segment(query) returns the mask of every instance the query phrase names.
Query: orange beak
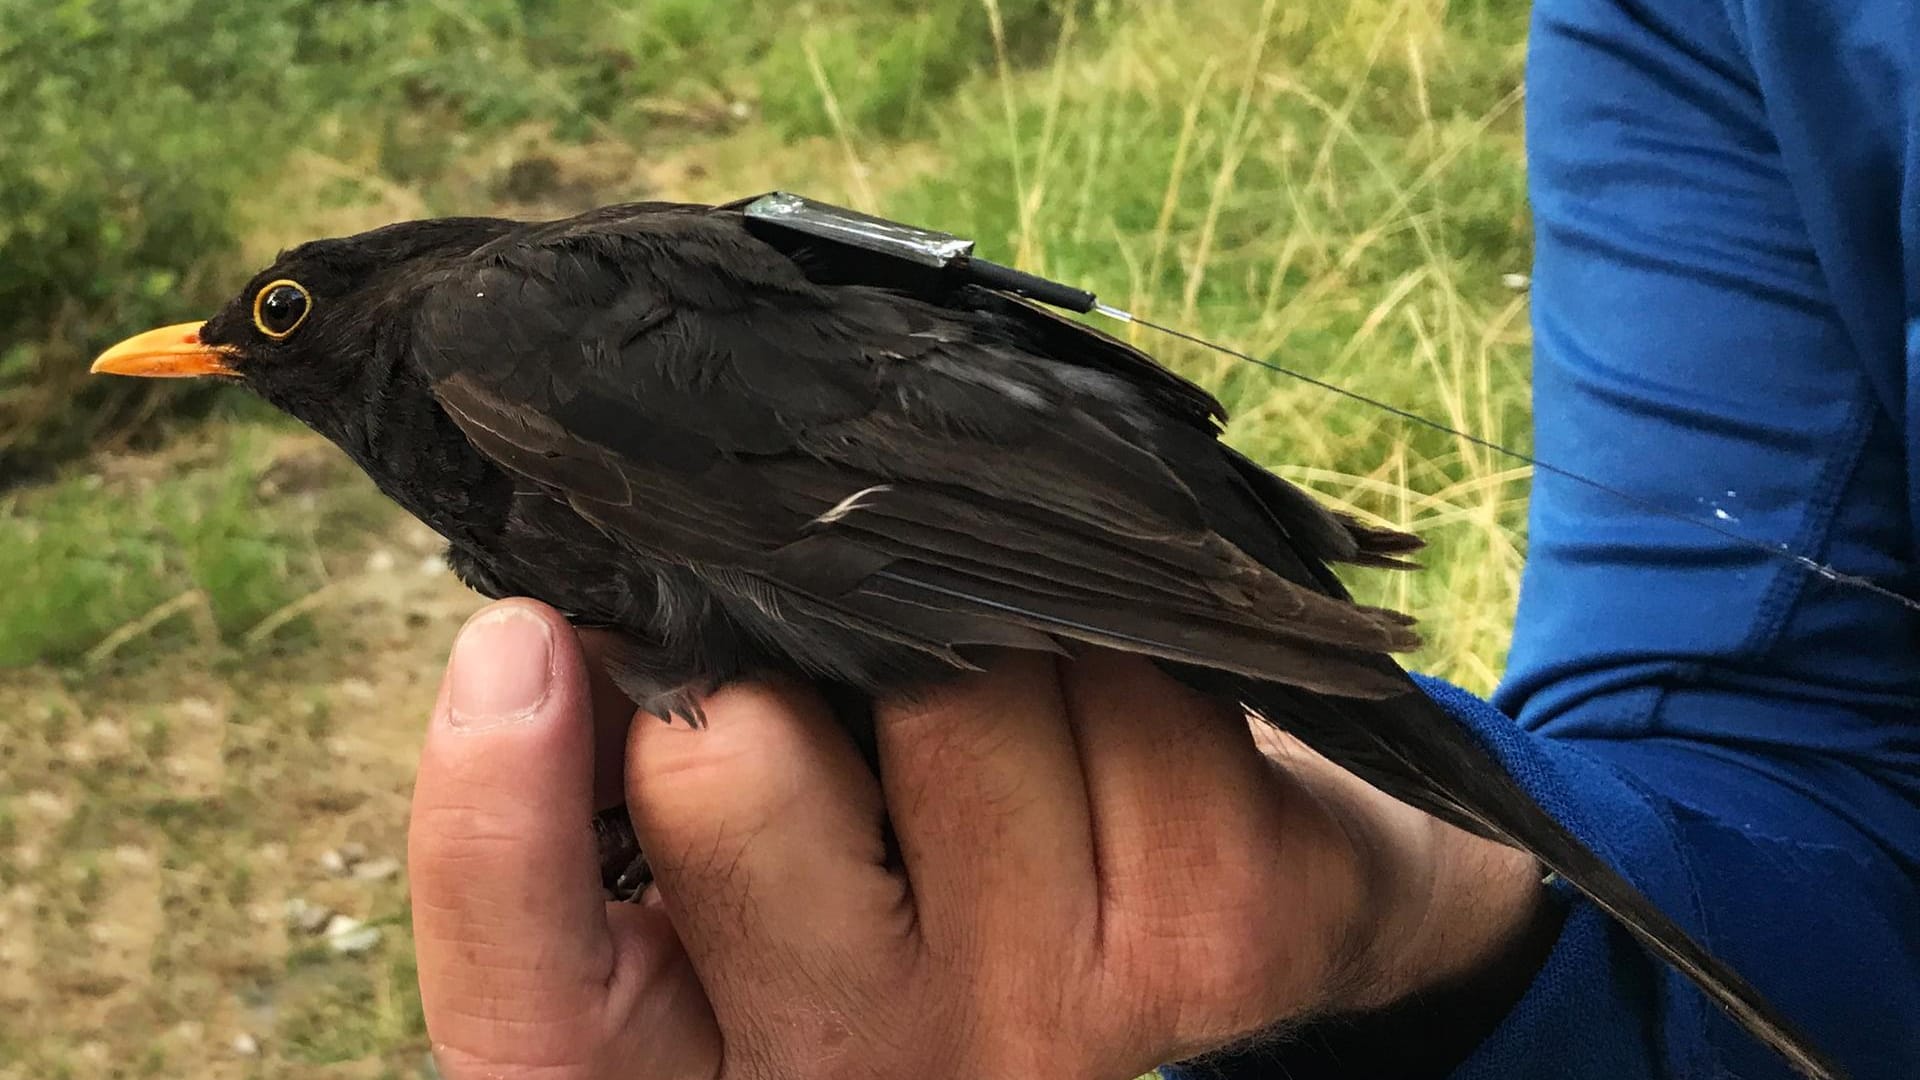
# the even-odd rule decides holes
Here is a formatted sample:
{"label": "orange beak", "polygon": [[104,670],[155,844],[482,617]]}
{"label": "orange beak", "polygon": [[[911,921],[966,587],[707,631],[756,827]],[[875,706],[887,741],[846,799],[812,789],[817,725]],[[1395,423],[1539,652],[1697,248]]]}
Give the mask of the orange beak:
{"label": "orange beak", "polygon": [[200,340],[199,332],[204,323],[193,322],[172,325],[138,334],[111,347],[97,357],[90,368],[91,373],[163,378],[237,374],[227,362],[233,351],[227,347],[207,345]]}

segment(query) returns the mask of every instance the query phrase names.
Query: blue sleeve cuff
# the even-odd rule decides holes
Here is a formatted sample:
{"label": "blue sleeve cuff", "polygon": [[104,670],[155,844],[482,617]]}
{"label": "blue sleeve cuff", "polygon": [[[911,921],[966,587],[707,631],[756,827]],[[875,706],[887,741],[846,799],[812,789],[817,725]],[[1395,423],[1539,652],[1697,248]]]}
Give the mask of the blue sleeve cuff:
{"label": "blue sleeve cuff", "polygon": [[[1578,902],[1565,921],[1559,940],[1531,986],[1506,1019],[1453,1075],[1460,1080],[1536,1075],[1542,1062],[1551,1060],[1556,1077],[1617,1080],[1661,1076],[1714,1076],[1703,1034],[1706,1002],[1683,990],[1678,996],[1638,945],[1590,903]],[[1658,811],[1630,785],[1580,753],[1524,731],[1490,704],[1442,680],[1415,676],[1429,695],[1472,731],[1497,760],[1547,811],[1613,865],[1632,868],[1629,876],[1691,930],[1698,933],[1698,898]]]}
{"label": "blue sleeve cuff", "polygon": [[[1754,823],[1767,819],[1712,779],[1721,765],[1658,741],[1567,740],[1529,732],[1489,704],[1441,680],[1418,676],[1422,688],[1477,737],[1499,765],[1556,819],[1623,873],[1687,931],[1728,961],[1860,1080],[1911,1078],[1920,1046],[1920,940],[1920,908],[1914,883],[1891,871],[1884,854],[1841,826],[1810,825],[1789,838]],[[1564,1080],[1739,1078],[1743,1080],[1787,1080],[1794,1075],[1781,1059],[1742,1032],[1686,980],[1649,956],[1630,935],[1560,882],[1573,904],[1554,948],[1524,995],[1487,1039],[1452,1074],[1456,1080],[1505,1080],[1549,1074]],[[1168,1080],[1242,1080],[1234,1068],[1162,1069]],[[1802,820],[1819,822],[1818,804],[1808,802]]]}
{"label": "blue sleeve cuff", "polygon": [[[1857,1079],[1911,1077],[1920,1042],[1920,936],[1914,882],[1902,881],[1883,852],[1808,800],[1791,837],[1738,785],[1721,786],[1716,773],[1754,774],[1751,762],[1723,763],[1657,739],[1576,741],[1528,732],[1487,702],[1440,680],[1419,676],[1422,688],[1474,735],[1531,796],[1701,942],[1739,970]],[[1546,1060],[1557,1077],[1600,1080],[1715,1077],[1788,1078],[1795,1075],[1780,1058],[1739,1029],[1688,981],[1651,957],[1623,930],[1585,900],[1577,901],[1549,958],[1522,999],[1497,1029],[1453,1075],[1459,1080],[1536,1076]]]}

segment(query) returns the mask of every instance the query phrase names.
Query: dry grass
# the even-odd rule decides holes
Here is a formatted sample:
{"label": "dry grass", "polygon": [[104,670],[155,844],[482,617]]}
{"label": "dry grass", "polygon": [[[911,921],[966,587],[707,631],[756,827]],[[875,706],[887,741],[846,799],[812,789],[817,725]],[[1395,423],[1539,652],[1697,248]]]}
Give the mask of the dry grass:
{"label": "dry grass", "polygon": [[[1025,265],[1095,288],[1108,301],[1497,442],[1527,443],[1528,341],[1525,296],[1502,279],[1525,269],[1528,238],[1521,196],[1517,81],[1483,94],[1484,65],[1518,65],[1513,38],[1479,41],[1442,30],[1447,5],[1417,0],[1357,1],[1330,16],[1251,2],[1198,11],[1187,5],[1149,4],[1099,51],[1075,50],[1070,19],[1050,69],[1015,75],[1003,65],[970,95],[972,138],[991,145],[957,183],[927,185],[898,199],[923,219],[952,220],[957,201],[983,243]],[[1430,542],[1422,574],[1354,575],[1362,594],[1421,616],[1429,644],[1412,662],[1482,692],[1491,688],[1503,663],[1522,558],[1527,469],[1468,440],[1445,436],[1300,381],[1133,326],[1127,337],[1216,390],[1235,412],[1228,440],[1333,504],[1418,533]],[[980,180],[1005,182],[1004,194],[981,195]]]}

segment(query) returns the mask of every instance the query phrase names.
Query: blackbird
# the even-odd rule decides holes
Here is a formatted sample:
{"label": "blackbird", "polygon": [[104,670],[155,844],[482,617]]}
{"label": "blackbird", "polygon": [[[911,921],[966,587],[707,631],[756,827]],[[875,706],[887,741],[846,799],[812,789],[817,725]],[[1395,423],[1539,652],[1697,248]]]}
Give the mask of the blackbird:
{"label": "blackbird", "polygon": [[290,249],[208,320],[141,333],[100,355],[95,372],[235,379],[338,444],[392,498],[445,538],[457,576],[487,597],[534,596],[583,625],[617,630],[608,673],[645,710],[698,724],[700,696],[726,681],[761,673],[793,673],[861,700],[921,688],[997,647],[1057,652],[1088,644],[1147,655],[1188,686],[1243,706],[1389,795],[1458,826],[1529,851],[1810,1077],[1839,1075],[1738,973],[1706,950],[1524,793],[1472,736],[1432,702],[1391,656],[1417,644],[1408,618],[1354,602],[1329,565],[1403,566],[1419,541],[1333,512],[1219,441],[1225,410],[1206,392],[1124,343],[1004,293],[969,284],[907,289],[824,243],[767,241],[748,228],[740,204],[633,203],[545,223],[459,217],[408,222]]}

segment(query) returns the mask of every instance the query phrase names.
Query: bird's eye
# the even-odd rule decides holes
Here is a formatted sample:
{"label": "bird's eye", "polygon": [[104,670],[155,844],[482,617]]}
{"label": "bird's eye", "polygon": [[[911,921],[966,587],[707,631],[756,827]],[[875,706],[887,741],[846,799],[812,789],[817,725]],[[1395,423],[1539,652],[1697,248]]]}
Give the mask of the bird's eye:
{"label": "bird's eye", "polygon": [[276,340],[288,337],[307,317],[311,308],[311,297],[305,287],[289,279],[281,279],[272,282],[262,288],[256,296],[253,309],[254,324],[262,333]]}

